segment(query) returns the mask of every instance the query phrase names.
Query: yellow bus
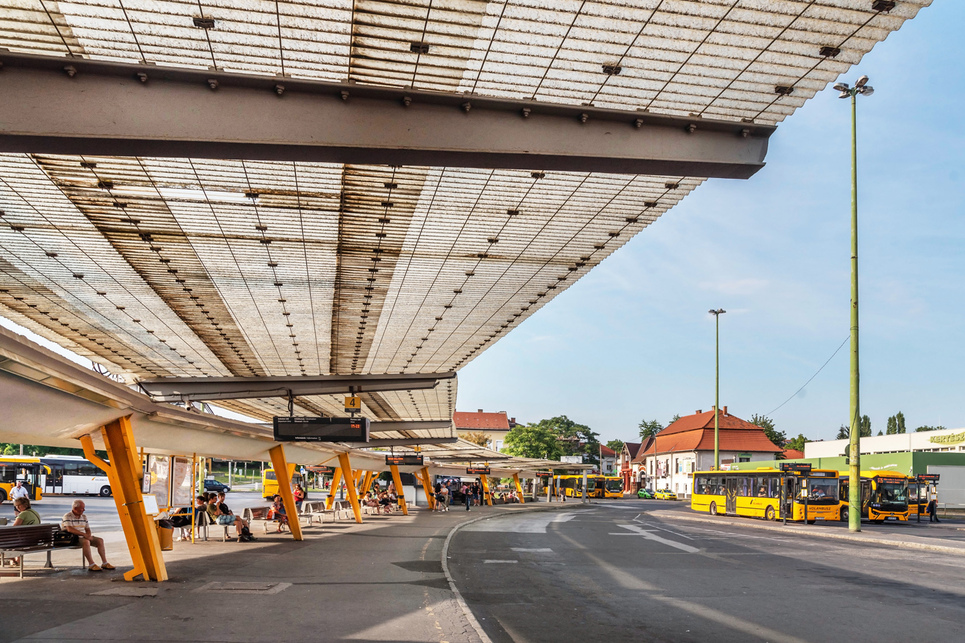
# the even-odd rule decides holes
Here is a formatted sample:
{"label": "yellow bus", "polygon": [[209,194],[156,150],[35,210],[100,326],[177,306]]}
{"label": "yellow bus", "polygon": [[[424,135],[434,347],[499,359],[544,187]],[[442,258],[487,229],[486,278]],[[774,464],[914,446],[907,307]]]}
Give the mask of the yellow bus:
{"label": "yellow bus", "polygon": [[18,480],[23,482],[24,487],[28,489],[30,500],[42,500],[42,492],[41,475],[50,472],[42,463],[40,457],[16,456],[0,456],[0,502],[9,499],[11,490]]}
{"label": "yellow bus", "polygon": [[594,476],[595,487],[591,497],[604,498],[623,498],[623,478],[619,476]]}
{"label": "yellow bus", "polygon": [[841,513],[838,472],[833,470],[783,471],[772,468],[761,468],[756,470],[694,472],[693,479],[691,509],[713,515],[722,514],[755,517],[773,520],[786,516],[788,520],[814,522],[819,519],[828,520],[841,520]]}
{"label": "yellow bus", "polygon": [[[272,498],[279,493],[279,485],[273,468],[264,469],[262,476],[263,498],[268,499]],[[291,482],[293,486],[297,484],[303,484],[302,474],[296,471],[292,475]]]}
{"label": "yellow bus", "polygon": [[[887,520],[907,521],[910,515],[909,500],[909,477],[898,472],[880,471],[861,471],[861,517],[876,522]],[[848,512],[849,479],[846,472],[842,472],[840,500],[842,520],[847,520]]]}
{"label": "yellow bus", "polygon": [[[554,477],[554,489],[557,495],[562,491],[566,497],[582,497],[583,489],[583,474],[577,475],[560,475]],[[587,476],[587,497],[594,497],[594,493],[597,488],[597,480],[600,476]],[[545,484],[542,489],[543,496],[547,493],[547,487]]]}

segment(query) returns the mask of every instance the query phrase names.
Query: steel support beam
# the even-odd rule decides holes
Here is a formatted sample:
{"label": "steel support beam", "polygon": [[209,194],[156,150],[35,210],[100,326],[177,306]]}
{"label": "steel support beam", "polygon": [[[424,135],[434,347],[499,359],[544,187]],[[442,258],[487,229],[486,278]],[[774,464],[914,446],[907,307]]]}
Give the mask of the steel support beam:
{"label": "steel support beam", "polygon": [[133,569],[124,574],[124,580],[131,581],[141,575],[145,581],[166,581],[168,577],[162,555],[156,526],[153,519],[146,514],[140,483],[141,463],[137,453],[129,417],[122,417],[100,428],[110,464],[97,457],[90,434],[82,436],[80,441],[86,457],[107,474],[133,564]]}
{"label": "steel support beam", "polygon": [[427,498],[427,502],[430,510],[435,510],[435,500],[431,484],[427,467],[423,467],[420,471],[415,473],[415,475],[421,482]]}
{"label": "steel support beam", "polygon": [[0,152],[282,160],[363,164],[509,168],[747,179],[762,167],[773,126],[653,115],[649,113],[487,98],[479,96],[235,74],[221,71],[197,70],[3,53],[0,87]]}
{"label": "steel support beam", "polygon": [[408,515],[407,503],[405,498],[398,466],[394,465],[390,465],[390,469],[397,496],[399,506],[401,509],[404,515]]}
{"label": "steel support beam", "polygon": [[480,477],[482,485],[484,498],[489,506],[493,506],[492,496],[489,488],[488,481],[488,476],[482,474]]}
{"label": "steel support beam", "polygon": [[[340,443],[348,446],[352,446],[370,449],[386,447],[414,446],[423,445],[449,444],[458,442],[459,438],[454,437],[452,438],[418,438],[380,439],[374,439],[367,442],[344,442]],[[426,453],[431,455],[431,451]]]}
{"label": "steel support beam", "polygon": [[341,453],[338,457],[339,463],[345,483],[347,493],[353,512],[356,523],[361,524],[363,521],[357,493],[356,494],[355,478],[351,469],[350,459],[348,453]]}
{"label": "steel support beam", "polygon": [[196,401],[276,397],[341,394],[405,390],[433,389],[440,381],[455,378],[455,371],[446,373],[379,375],[347,375],[288,377],[252,377],[168,378],[141,381],[139,385],[156,400],[170,402],[189,400]]}
{"label": "steel support beam", "polygon": [[514,473],[513,478],[517,492],[520,504],[525,504],[525,501],[523,497],[523,490],[520,482],[518,473]]}
{"label": "steel support beam", "polygon": [[279,444],[270,449],[269,453],[278,483],[278,488],[284,504],[290,530],[294,540],[299,541],[303,540],[300,525],[298,509],[293,495],[291,479],[296,464],[288,464],[285,457],[283,445]]}
{"label": "steel support beam", "polygon": [[335,496],[342,477],[341,467],[334,467],[332,480],[329,489],[329,493],[326,499],[326,510],[331,511],[333,507]]}

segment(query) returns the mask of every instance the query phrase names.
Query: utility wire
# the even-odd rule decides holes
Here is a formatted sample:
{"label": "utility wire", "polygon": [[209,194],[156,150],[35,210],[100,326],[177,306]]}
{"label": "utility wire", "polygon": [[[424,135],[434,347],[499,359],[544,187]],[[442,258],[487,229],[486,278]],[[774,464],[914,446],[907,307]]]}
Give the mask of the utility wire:
{"label": "utility wire", "polygon": [[777,407],[766,415],[771,416],[796,396],[821,372],[840,350],[850,339],[850,334],[837,348],[823,365],[794,393]]}

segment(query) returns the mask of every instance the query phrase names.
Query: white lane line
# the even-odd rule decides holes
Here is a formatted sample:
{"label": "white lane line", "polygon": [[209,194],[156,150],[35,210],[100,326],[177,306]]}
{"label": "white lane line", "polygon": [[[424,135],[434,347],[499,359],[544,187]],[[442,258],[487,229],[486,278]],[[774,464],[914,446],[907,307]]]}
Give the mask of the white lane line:
{"label": "white lane line", "polygon": [[483,561],[484,564],[515,564],[519,562],[516,560],[487,560],[489,559]]}
{"label": "white lane line", "polygon": [[522,548],[514,547],[510,549],[515,552],[524,552],[547,553],[552,553],[553,550],[550,548]]}
{"label": "white lane line", "polygon": [[665,538],[642,528],[637,525],[616,525],[619,527],[626,529],[631,532],[638,534],[646,539],[667,545],[688,553],[698,553],[700,549],[692,546]]}

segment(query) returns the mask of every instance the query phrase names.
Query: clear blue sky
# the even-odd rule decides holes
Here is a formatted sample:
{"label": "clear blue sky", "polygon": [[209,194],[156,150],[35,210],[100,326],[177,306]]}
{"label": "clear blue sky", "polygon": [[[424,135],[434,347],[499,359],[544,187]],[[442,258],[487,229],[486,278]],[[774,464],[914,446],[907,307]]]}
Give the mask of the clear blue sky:
{"label": "clear blue sky", "polygon": [[[606,261],[460,372],[458,410],[504,410],[524,423],[564,414],[610,439],[634,440],[641,418],[661,420],[712,408],[714,396],[714,320],[709,308],[727,309],[720,319],[721,404],[740,417],[769,413],[780,430],[814,439],[832,439],[849,414],[848,344],[801,393],[771,413],[809,379],[849,335],[850,265],[850,109],[830,87],[781,124],[771,140],[766,167],[749,181],[710,180]],[[870,416],[874,433],[885,429],[888,416],[902,410],[910,430],[920,425],[965,426],[965,130],[962,120],[965,1],[936,0],[839,79],[851,83],[862,74],[869,75],[876,94],[858,99],[861,412]]]}

